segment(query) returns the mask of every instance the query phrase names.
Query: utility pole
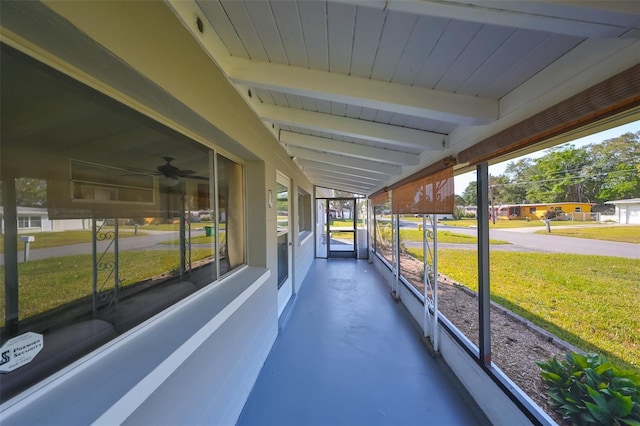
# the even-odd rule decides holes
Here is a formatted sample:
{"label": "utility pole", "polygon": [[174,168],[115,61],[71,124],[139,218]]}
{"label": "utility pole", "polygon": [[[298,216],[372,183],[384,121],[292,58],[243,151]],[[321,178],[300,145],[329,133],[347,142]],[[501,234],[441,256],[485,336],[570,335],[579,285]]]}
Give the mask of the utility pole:
{"label": "utility pole", "polygon": [[495,210],[494,203],[494,194],[493,189],[494,191],[494,185],[490,185],[491,206],[491,214],[492,222],[495,226],[496,220]]}

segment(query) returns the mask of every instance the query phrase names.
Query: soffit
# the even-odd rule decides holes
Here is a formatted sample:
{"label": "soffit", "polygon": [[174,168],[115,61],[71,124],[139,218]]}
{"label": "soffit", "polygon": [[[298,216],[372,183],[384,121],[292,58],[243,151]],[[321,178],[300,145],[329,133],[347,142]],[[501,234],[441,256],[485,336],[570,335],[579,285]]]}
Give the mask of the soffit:
{"label": "soffit", "polygon": [[[169,1],[172,8],[257,114],[314,183],[340,182],[345,190],[363,189],[339,180],[344,177],[328,165],[364,171],[362,161],[370,161],[368,170],[383,169],[388,172],[372,183],[374,188],[384,187],[422,167],[459,152],[518,120],[622,70],[630,53],[640,53],[637,43],[640,11],[621,2],[594,6],[592,2],[452,1],[272,1],[216,0],[191,2]],[[552,71],[570,56],[576,57],[559,73]],[[361,147],[371,147],[376,154],[365,160]],[[302,147],[291,142],[293,135],[312,144]],[[408,154],[406,164],[398,164],[398,153]],[[379,155],[383,149],[389,150],[389,162]],[[416,153],[420,157],[418,166],[409,158]],[[197,19],[201,19],[202,31],[198,30]],[[602,70],[605,59],[610,69]],[[343,153],[336,141],[344,143]]]}

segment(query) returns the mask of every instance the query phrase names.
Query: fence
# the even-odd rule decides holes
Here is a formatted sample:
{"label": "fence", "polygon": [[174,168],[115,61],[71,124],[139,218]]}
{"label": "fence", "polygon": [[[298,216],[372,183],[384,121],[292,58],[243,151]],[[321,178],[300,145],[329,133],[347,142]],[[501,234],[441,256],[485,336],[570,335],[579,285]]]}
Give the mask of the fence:
{"label": "fence", "polygon": [[564,216],[568,218],[565,220],[574,221],[586,222],[589,221],[597,221],[595,222],[601,221],[600,214],[601,213],[587,213],[576,212],[572,213],[568,213]]}

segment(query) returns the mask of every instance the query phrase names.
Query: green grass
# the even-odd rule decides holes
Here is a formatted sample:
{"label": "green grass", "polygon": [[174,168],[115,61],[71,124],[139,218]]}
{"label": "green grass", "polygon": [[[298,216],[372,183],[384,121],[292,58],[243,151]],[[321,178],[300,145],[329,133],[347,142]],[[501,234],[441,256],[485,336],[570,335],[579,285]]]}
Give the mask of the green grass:
{"label": "green grass", "polygon": [[[604,354],[624,368],[640,369],[640,316],[637,311],[640,304],[640,262],[623,258],[561,254],[510,252],[493,251],[491,255],[491,291],[493,300],[559,337],[584,350]],[[439,271],[477,292],[477,255],[476,251],[443,249],[439,251]],[[422,250],[410,249],[411,254],[422,260]]]}
{"label": "green grass", "polygon": [[[465,244],[477,244],[477,238],[476,236],[460,234],[448,231],[438,231],[438,243]],[[401,241],[407,241],[422,242],[422,235],[423,231],[419,230],[412,230],[400,229],[400,235]],[[510,244],[509,242],[491,239],[490,244]]]}
{"label": "green grass", "polygon": [[[552,235],[556,235],[580,238],[633,243],[640,243],[640,226],[606,226],[602,227],[593,227],[562,229],[553,230]],[[548,234],[546,231],[537,231],[535,233]]]}
{"label": "green grass", "polygon": [[[92,294],[92,267],[91,254],[51,258],[18,264],[19,284],[19,302],[20,308],[19,319],[21,320],[82,298]],[[122,286],[130,285],[178,268],[179,262],[179,252],[174,250],[154,250],[152,251],[129,251],[121,252],[119,257],[120,265],[119,277],[122,281]],[[197,260],[212,256],[212,249],[198,249],[192,251],[192,260]],[[3,302],[0,308],[0,322],[4,325],[5,315],[5,307]],[[0,277],[4,283],[4,266],[0,266]],[[109,280],[105,288],[113,288],[113,281]],[[100,277],[100,282],[107,276],[103,273]],[[4,300],[4,285],[1,294]]]}
{"label": "green grass", "polygon": [[[33,250],[37,249],[62,246],[81,243],[87,243],[92,241],[92,231],[63,231],[59,232],[41,232],[23,235],[34,235],[35,241],[30,244],[30,249]],[[119,238],[124,238],[147,235],[142,232],[140,232],[136,235],[132,232],[125,231],[125,232],[120,231]],[[4,236],[0,234],[0,253],[4,253]],[[22,251],[24,248],[24,243],[18,240],[18,251]]]}
{"label": "green grass", "polygon": [[[138,228],[142,230],[159,231],[180,231],[180,225],[178,221],[178,223],[164,224],[155,224],[142,225]],[[207,222],[204,221],[200,222],[191,222],[191,229],[204,228],[204,226],[214,226],[213,222]],[[119,228],[134,229],[134,226],[127,225]],[[221,229],[225,229],[225,223],[219,224]]]}
{"label": "green grass", "polygon": [[[330,225],[330,226],[335,227],[349,227],[353,228],[354,224],[354,220],[352,220],[333,219],[335,220],[331,220]],[[358,219],[358,226],[362,226],[362,219]]]}
{"label": "green grass", "polygon": [[[214,236],[209,236],[203,235],[205,236],[191,237],[191,244],[205,244],[214,243]],[[180,242],[179,238],[174,240],[163,241],[156,244],[169,245],[178,245]],[[226,233],[221,232],[219,236],[219,243],[224,245]]]}
{"label": "green grass", "polygon": [[[532,227],[545,227],[545,222],[540,220],[534,220],[530,221],[522,220],[496,220],[496,224],[490,223],[490,228],[497,229]],[[464,227],[477,227],[477,219],[461,219],[459,220],[442,220],[438,223],[442,225]],[[569,222],[563,222],[551,221],[551,226],[565,225]]]}

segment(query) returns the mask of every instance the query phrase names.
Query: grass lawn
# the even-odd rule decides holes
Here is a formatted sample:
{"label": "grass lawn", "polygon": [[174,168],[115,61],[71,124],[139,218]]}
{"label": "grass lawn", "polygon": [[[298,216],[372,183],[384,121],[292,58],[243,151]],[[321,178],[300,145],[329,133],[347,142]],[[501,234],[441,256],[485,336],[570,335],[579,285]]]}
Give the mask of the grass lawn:
{"label": "grass lawn", "polygon": [[[214,244],[214,236],[210,236],[202,235],[204,236],[192,237],[191,240],[191,244]],[[171,245],[178,245],[180,242],[179,238],[174,240],[164,241],[156,244]],[[226,235],[223,231],[219,235],[219,243],[224,245]]]}
{"label": "grass lawn", "polygon": [[[449,231],[438,231],[438,243],[465,244],[477,244],[477,237],[475,236],[459,234]],[[401,241],[413,241],[422,242],[422,230],[412,230],[400,229],[400,235]],[[490,244],[510,244],[509,242],[491,239]]]}
{"label": "grass lawn", "polygon": [[[32,235],[35,237],[35,241],[30,244],[31,250],[45,248],[61,246],[74,244],[91,242],[92,231],[62,231],[60,232],[42,232],[23,235]],[[124,238],[147,235],[142,232],[140,232],[136,235],[132,232],[121,230],[119,237]],[[4,253],[4,236],[0,234],[0,253]],[[21,251],[24,249],[24,243],[18,240],[18,250]]]}
{"label": "grass lawn", "polygon": [[[587,227],[581,228],[559,229],[554,230],[551,235],[556,235],[580,238],[613,241],[617,242],[640,243],[640,226],[608,226],[604,227]],[[536,233],[549,234],[545,231],[537,231]]]}
{"label": "grass lawn", "polygon": [[[180,231],[180,226],[179,221],[175,223],[167,224],[154,224],[142,225],[138,228],[141,230],[160,231]],[[213,226],[215,225],[211,222],[200,221],[202,222],[191,222],[191,229],[203,228],[206,226]],[[134,229],[134,226],[126,225],[128,226],[121,226],[120,229]],[[226,225],[225,223],[220,223],[220,229],[224,229]]]}
{"label": "grass lawn", "polygon": [[[496,220],[496,224],[490,223],[490,229],[520,228],[529,227],[536,227],[545,228],[545,222],[540,220],[533,220],[528,222],[525,220]],[[477,219],[461,219],[459,220],[441,220],[439,224],[448,226],[471,227],[477,227]],[[550,221],[551,227],[571,224],[573,222],[559,221]]]}
{"label": "grass lawn", "polygon": [[[349,220],[335,219],[330,222],[330,226],[337,227],[353,227],[355,221],[351,220]],[[358,219],[358,226],[362,226],[362,219]]]}
{"label": "grass lawn", "polygon": [[[19,284],[19,300],[20,308],[19,319],[27,318],[92,294],[92,266],[91,255],[76,255],[32,261],[18,264]],[[152,251],[129,251],[121,252],[119,257],[120,265],[119,276],[123,287],[161,274],[168,271],[177,270],[179,263],[179,252],[175,250],[154,250]],[[192,251],[192,261],[212,256],[212,249],[198,249]],[[0,323],[4,326],[5,314],[5,306],[3,302],[0,306]],[[4,283],[4,266],[0,266],[0,278]],[[1,287],[0,295],[4,301],[4,286]],[[113,288],[113,281],[109,279],[107,288]]]}
{"label": "grass lawn", "polygon": [[[559,337],[586,351],[597,352],[605,355],[623,367],[640,370],[640,316],[637,311],[640,304],[640,263],[629,259],[600,256],[493,251],[491,255],[491,299]],[[474,250],[439,250],[439,272],[477,291],[477,254]],[[422,250],[410,249],[411,254],[422,260]]]}

